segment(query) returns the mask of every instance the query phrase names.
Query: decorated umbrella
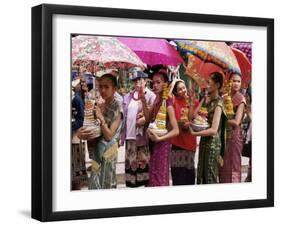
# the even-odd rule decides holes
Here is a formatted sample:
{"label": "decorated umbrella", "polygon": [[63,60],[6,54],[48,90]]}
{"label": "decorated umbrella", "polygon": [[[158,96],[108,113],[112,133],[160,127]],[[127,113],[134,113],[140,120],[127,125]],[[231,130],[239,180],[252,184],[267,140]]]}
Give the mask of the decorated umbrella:
{"label": "decorated umbrella", "polygon": [[185,74],[192,78],[201,88],[206,88],[207,82],[206,84],[206,79],[207,81],[209,75],[214,72],[222,72],[223,70],[222,68],[213,63],[209,62],[205,62],[200,59],[200,58],[193,55],[189,55],[188,58]]}
{"label": "decorated umbrella", "polygon": [[181,55],[185,57],[191,54],[196,56],[200,58],[205,62],[211,62],[219,66],[229,73],[236,73],[241,74],[239,66],[235,56],[230,47],[224,42],[199,41],[181,40],[174,40],[174,41],[177,45]]}
{"label": "decorated umbrella", "polygon": [[235,55],[239,65],[241,72],[242,77],[242,81],[248,85],[251,80],[251,63],[245,54],[241,51],[235,48],[232,48],[232,50]]}
{"label": "decorated umbrella", "polygon": [[98,36],[92,36],[80,35],[72,38],[72,60],[73,64],[82,64],[87,67],[90,71],[95,72],[109,68],[128,69],[132,67],[139,66],[137,67],[145,68],[144,64],[138,56],[129,48],[121,42],[116,38],[112,37]]}
{"label": "decorated umbrella", "polygon": [[233,42],[230,46],[236,49],[238,49],[243,52],[244,52],[248,59],[249,59],[250,63],[252,62],[252,43],[246,42]]}
{"label": "decorated umbrella", "polygon": [[183,63],[183,61],[181,57],[174,47],[166,40],[164,39],[140,38],[135,38],[119,37],[118,39],[125,44],[130,48],[140,57],[143,62],[147,64],[152,66],[155,65],[160,65],[158,64],[176,66],[182,63]]}

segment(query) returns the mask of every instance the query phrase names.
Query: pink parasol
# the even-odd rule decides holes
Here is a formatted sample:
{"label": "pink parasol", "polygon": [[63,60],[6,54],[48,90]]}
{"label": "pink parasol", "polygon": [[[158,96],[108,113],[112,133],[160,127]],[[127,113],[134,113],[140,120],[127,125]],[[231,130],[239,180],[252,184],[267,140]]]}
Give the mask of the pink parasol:
{"label": "pink parasol", "polygon": [[152,66],[161,64],[164,65],[169,65],[176,66],[182,63],[183,63],[183,61],[181,57],[174,47],[166,40],[165,39],[141,38],[135,38],[119,37],[118,39],[123,43],[125,44],[135,52],[142,60],[145,63]]}
{"label": "pink parasol", "polygon": [[72,38],[72,60],[73,64],[83,64],[87,67],[92,67],[91,71],[95,72],[106,68],[110,68],[127,69],[138,66],[138,67],[145,68],[144,64],[138,56],[129,48],[121,42],[116,38],[112,37],[98,36],[92,36],[80,35]]}

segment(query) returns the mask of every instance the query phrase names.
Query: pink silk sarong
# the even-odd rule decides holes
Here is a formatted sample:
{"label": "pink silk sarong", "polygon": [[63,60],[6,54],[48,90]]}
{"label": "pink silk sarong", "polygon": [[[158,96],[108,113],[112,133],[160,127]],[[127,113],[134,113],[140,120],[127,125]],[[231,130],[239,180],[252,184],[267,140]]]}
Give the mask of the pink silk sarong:
{"label": "pink silk sarong", "polygon": [[[231,134],[227,134],[226,147],[224,155],[224,164],[220,171],[219,175],[220,179],[220,183],[234,183],[241,182],[241,154],[243,146],[242,130],[240,124],[239,126],[233,127],[227,132]],[[235,114],[241,102],[242,103],[246,104],[244,96],[240,93],[236,93],[232,98]]]}

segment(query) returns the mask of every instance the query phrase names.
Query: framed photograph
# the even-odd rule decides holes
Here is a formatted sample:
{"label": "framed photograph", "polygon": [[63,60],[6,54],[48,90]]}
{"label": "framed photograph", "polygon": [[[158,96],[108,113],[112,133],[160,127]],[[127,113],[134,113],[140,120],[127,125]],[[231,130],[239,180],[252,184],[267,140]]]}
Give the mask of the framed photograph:
{"label": "framed photograph", "polygon": [[210,15],[125,9],[43,4],[32,8],[32,217],[41,221],[48,221],[129,216],[266,207],[274,207],[274,19]]}

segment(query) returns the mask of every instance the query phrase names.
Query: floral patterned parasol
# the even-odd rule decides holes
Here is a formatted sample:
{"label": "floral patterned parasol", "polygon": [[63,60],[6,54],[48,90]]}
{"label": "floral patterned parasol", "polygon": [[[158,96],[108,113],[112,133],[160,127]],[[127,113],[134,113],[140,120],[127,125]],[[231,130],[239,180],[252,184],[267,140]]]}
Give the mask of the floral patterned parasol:
{"label": "floral patterned parasol", "polygon": [[224,69],[229,73],[236,73],[241,74],[240,70],[239,65],[234,54],[229,46],[224,42],[202,41],[180,40],[174,40],[178,47],[178,49],[181,55],[185,57],[191,54],[197,56],[202,60],[205,62],[211,62],[215,64],[216,64]]}
{"label": "floral patterned parasol", "polygon": [[145,65],[137,55],[130,49],[116,38],[115,37],[97,36],[79,35],[72,38],[72,64],[82,64],[92,71],[97,72],[95,71],[103,70],[107,68],[130,69],[128,68],[139,66],[137,67],[145,68]]}

